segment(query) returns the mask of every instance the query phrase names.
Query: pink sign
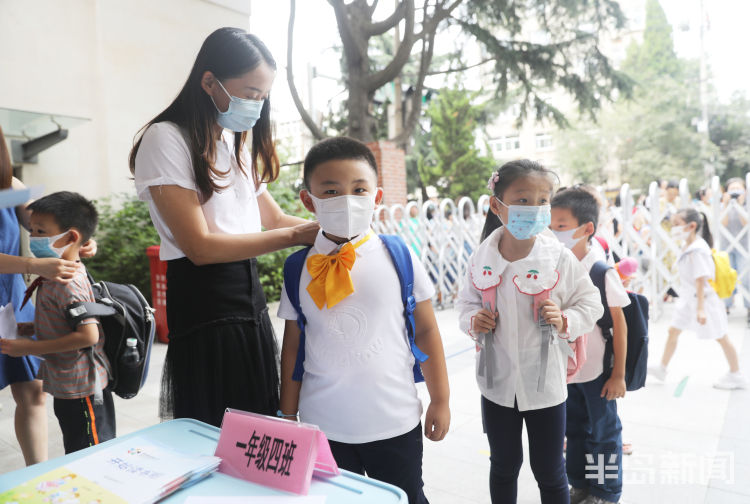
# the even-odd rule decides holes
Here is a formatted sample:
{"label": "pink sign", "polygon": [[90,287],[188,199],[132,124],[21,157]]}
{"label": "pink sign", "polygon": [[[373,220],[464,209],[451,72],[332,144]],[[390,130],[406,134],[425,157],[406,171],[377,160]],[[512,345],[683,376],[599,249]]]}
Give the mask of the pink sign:
{"label": "pink sign", "polygon": [[219,472],[255,483],[306,496],[310,487],[313,471],[322,471],[331,475],[338,475],[339,471],[325,435],[317,426],[279,418],[250,413],[238,410],[227,409],[223,418],[219,441],[215,453],[222,461],[219,468]]}

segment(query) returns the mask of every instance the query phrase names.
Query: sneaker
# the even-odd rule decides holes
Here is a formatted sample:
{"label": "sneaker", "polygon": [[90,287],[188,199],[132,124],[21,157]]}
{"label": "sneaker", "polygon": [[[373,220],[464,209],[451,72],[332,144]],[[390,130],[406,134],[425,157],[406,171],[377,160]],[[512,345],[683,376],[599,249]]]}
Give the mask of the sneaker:
{"label": "sneaker", "polygon": [[609,501],[603,498],[597,497],[590,495],[585,500],[581,501],[581,504],[617,504],[619,503],[613,501]]}
{"label": "sneaker", "polygon": [[570,504],[579,504],[585,500],[588,496],[588,490],[571,487],[570,490]]}
{"label": "sneaker", "polygon": [[651,365],[647,367],[648,374],[649,374],[658,380],[664,382],[666,378],[667,373],[667,369],[661,364]]}
{"label": "sneaker", "polygon": [[748,384],[747,378],[740,372],[732,373],[730,372],[725,375],[714,384],[714,388],[726,390],[743,389],[747,388]]}

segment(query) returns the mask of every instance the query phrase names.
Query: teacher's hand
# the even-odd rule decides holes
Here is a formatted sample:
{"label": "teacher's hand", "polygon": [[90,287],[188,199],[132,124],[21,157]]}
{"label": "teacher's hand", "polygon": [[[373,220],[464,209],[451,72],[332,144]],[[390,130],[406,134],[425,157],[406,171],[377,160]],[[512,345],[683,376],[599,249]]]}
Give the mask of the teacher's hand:
{"label": "teacher's hand", "polygon": [[294,245],[313,245],[320,228],[319,222],[315,221],[305,223],[292,227]]}
{"label": "teacher's hand", "polygon": [[65,284],[71,281],[78,267],[77,262],[53,258],[30,258],[29,263],[28,272],[35,274],[53,281]]}

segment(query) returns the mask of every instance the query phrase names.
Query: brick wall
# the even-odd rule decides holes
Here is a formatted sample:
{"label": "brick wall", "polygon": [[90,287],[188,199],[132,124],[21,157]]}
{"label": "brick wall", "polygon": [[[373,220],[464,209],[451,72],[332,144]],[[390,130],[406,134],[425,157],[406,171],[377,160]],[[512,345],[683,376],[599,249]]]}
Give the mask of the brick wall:
{"label": "brick wall", "polygon": [[407,204],[407,190],[405,156],[405,152],[401,149],[397,148],[393,142],[385,141],[372,142],[367,144],[374,154],[378,167],[378,185],[384,189],[384,194],[383,205]]}

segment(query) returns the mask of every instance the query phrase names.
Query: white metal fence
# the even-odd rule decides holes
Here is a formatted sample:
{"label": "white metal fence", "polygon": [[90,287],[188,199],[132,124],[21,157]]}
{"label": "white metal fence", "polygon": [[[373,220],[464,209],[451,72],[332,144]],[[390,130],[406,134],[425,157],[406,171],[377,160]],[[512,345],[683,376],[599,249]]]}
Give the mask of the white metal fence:
{"label": "white metal fence", "polygon": [[[461,198],[457,204],[447,198],[438,203],[429,201],[420,206],[416,203],[377,208],[373,226],[377,233],[399,234],[420,258],[436,288],[436,302],[439,307],[452,306],[465,279],[470,254],[476,249],[485,219],[484,205],[489,203],[489,195],[483,195],[476,203],[468,198]],[[670,287],[676,284],[677,277],[675,263],[681,247],[670,235],[668,221],[670,215],[682,207],[695,206],[687,181],[680,181],[678,202],[669,203],[661,196],[657,182],[652,182],[643,201],[637,202],[628,183],[622,186],[620,192],[620,207],[610,206],[602,210],[599,232],[609,243],[612,251],[620,257],[633,257],[639,261],[639,271],[629,287],[647,296],[651,303],[652,317],[658,318],[662,311],[664,299]],[[750,199],[746,198],[741,206],[736,198],[723,203],[718,176],[710,181],[712,197],[710,206],[698,204],[698,209],[707,214],[714,239],[714,247],[728,252],[738,273],[737,289],[746,306],[750,306],[750,234],[748,227],[750,212]],[[750,187],[750,174],[746,175],[746,182]]]}

